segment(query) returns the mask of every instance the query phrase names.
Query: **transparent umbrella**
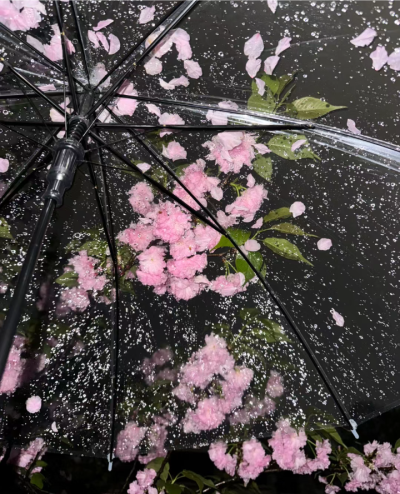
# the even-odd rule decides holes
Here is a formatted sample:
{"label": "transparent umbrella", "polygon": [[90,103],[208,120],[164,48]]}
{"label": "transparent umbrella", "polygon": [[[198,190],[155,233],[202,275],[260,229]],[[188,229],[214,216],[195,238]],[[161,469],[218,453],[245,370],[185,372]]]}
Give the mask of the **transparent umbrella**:
{"label": "transparent umbrella", "polygon": [[[277,7],[270,2],[8,2],[2,4],[0,83],[3,187],[0,234],[2,238],[1,279],[3,325],[0,349],[3,439],[8,443],[25,443],[40,436],[52,450],[130,460],[139,455],[148,462],[168,449],[202,447],[219,437],[231,441],[268,436],[282,417],[310,429],[342,424],[355,432],[358,424],[397,405],[400,385],[398,347],[397,209],[399,152],[396,144],[396,51],[379,71],[370,67],[385,60],[380,51],[370,59],[367,55],[382,42],[392,51],[397,19],[388,6],[356,1],[341,8],[334,3],[281,2]],[[338,27],[329,18],[347,21]],[[363,41],[350,43],[359,34]]]}

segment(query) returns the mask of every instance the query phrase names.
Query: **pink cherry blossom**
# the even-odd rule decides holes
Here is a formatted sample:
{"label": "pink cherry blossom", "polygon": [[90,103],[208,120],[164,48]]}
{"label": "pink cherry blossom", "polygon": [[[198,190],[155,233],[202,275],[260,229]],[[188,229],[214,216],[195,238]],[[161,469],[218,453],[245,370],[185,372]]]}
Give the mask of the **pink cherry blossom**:
{"label": "pink cherry blossom", "polygon": [[366,466],[364,462],[364,458],[358,454],[348,453],[347,455],[350,459],[350,463],[352,470],[350,474],[350,480],[355,480],[362,483],[369,482],[370,478],[371,469]]}
{"label": "pink cherry blossom", "polygon": [[256,479],[261,474],[265,468],[267,468],[271,460],[271,456],[265,454],[264,450],[260,442],[253,438],[253,439],[244,442],[242,447],[243,457],[238,469],[238,474],[244,481],[245,486],[252,479]]}
{"label": "pink cherry blossom", "polygon": [[114,22],[114,20],[110,19],[106,19],[108,20],[103,20],[98,23],[97,26],[93,27],[93,31],[97,31],[100,30]]}
{"label": "pink cherry blossom", "polygon": [[144,7],[141,11],[138,22],[140,23],[138,24],[145,24],[149,22],[153,21],[155,12],[155,7],[154,5],[151,7]]}
{"label": "pink cherry blossom", "polygon": [[109,37],[109,44],[110,48],[109,50],[109,54],[112,55],[116,53],[120,50],[121,44],[119,38],[113,34],[109,34],[108,39]]}
{"label": "pink cherry blossom", "polygon": [[0,158],[0,173],[6,173],[9,167],[9,161],[8,159]]}
{"label": "pink cherry blossom", "polygon": [[177,242],[171,244],[170,249],[170,253],[172,257],[176,260],[186,258],[192,256],[196,253],[197,247],[196,243],[195,236],[192,230],[190,230]]}
{"label": "pink cherry blossom", "polygon": [[260,250],[261,246],[256,240],[250,239],[251,240],[247,240],[244,245],[245,250],[249,252],[255,252],[259,250]]}
{"label": "pink cherry blossom", "polygon": [[249,40],[247,40],[244,46],[244,53],[247,57],[255,59],[257,59],[261,54],[264,49],[264,44],[261,36],[260,33],[256,33],[256,34],[252,36]]}
{"label": "pink cherry blossom", "polygon": [[370,55],[371,60],[372,58],[373,64],[373,68],[376,72],[377,71],[381,70],[383,66],[387,63],[389,57],[388,56],[386,49],[382,46],[379,45]]}
{"label": "pink cherry blossom", "polygon": [[209,448],[208,453],[211,460],[219,470],[225,470],[228,475],[234,476],[236,468],[237,462],[237,455],[231,455],[226,453],[227,445],[221,441],[217,441],[219,442],[212,443]]}
{"label": "pink cherry blossom", "polygon": [[[134,99],[124,98],[118,98],[116,102],[116,107],[115,105],[114,112],[118,115],[125,115],[132,116],[136,109],[138,104],[138,101]],[[134,88],[132,83],[127,80],[126,79],[117,93],[121,95],[132,96],[137,96],[137,92]]]}
{"label": "pink cherry blossom", "polygon": [[184,159],[186,159],[187,155],[186,151],[181,144],[175,141],[173,141],[169,143],[167,147],[163,146],[162,154],[167,158],[173,161]]}
{"label": "pink cherry blossom", "polygon": [[193,298],[199,294],[202,288],[202,286],[194,281],[194,279],[187,279],[171,277],[168,281],[168,292],[172,294],[177,300],[189,300]]}
{"label": "pink cherry blossom", "polygon": [[102,290],[107,282],[107,279],[105,275],[100,275],[94,265],[99,262],[97,259],[87,255],[87,251],[80,251],[79,254],[71,258],[69,262],[74,268],[75,271],[78,275],[78,280],[80,287],[86,290]]}
{"label": "pink cherry blossom", "polygon": [[202,75],[202,70],[198,62],[191,60],[185,60],[184,63],[184,67],[187,73],[189,78],[197,79],[201,77]]}
{"label": "pink cherry blossom", "polygon": [[179,399],[188,403],[194,404],[196,400],[194,395],[190,387],[184,384],[180,384],[175,388],[174,388],[172,392],[174,396],[175,396]]}
{"label": "pink cherry blossom", "polygon": [[168,126],[169,125],[185,125],[185,121],[178,115],[176,114],[162,113],[159,119],[159,124],[162,125]]}
{"label": "pink cherry blossom", "polygon": [[190,36],[184,29],[178,28],[172,33],[172,39],[175,45],[178,52],[177,60],[187,60],[192,58],[192,52],[190,44]]}
{"label": "pink cherry blossom", "polygon": [[292,38],[288,37],[283,37],[278,43],[277,47],[275,51],[275,55],[277,56],[281,54],[281,53],[289,48],[290,48],[290,43]]}
{"label": "pink cherry blossom", "polygon": [[255,77],[259,71],[261,66],[261,59],[249,58],[249,59],[246,64],[246,70],[248,74],[251,78]]}
{"label": "pink cherry blossom", "polygon": [[299,216],[303,214],[304,213],[306,208],[304,204],[298,200],[291,205],[289,209],[292,214],[294,218]]}
{"label": "pink cherry blossom", "polygon": [[270,376],[267,383],[266,391],[270,397],[275,398],[280,397],[284,393],[283,380],[282,376],[277,372],[275,371],[271,371]]}
{"label": "pink cherry blossom", "polygon": [[262,80],[258,78],[255,78],[255,80],[258,90],[258,94],[261,96],[263,96],[265,92],[265,82]]}
{"label": "pink cherry blossom", "polygon": [[307,442],[307,437],[303,429],[297,431],[290,426],[289,421],[287,419],[277,422],[277,430],[272,433],[272,438],[268,441],[273,450],[272,457],[282,469],[287,470],[297,471],[306,464],[307,460],[303,449]]}
{"label": "pink cherry blossom", "polygon": [[195,255],[191,257],[188,257],[177,260],[169,260],[167,263],[167,269],[171,275],[177,278],[193,278],[197,272],[203,271],[207,264],[207,257],[205,253],[200,255]]}
{"label": "pink cherry blossom", "polygon": [[38,396],[31,396],[26,402],[26,409],[30,414],[36,413],[40,411],[42,405],[42,401],[40,397]]}
{"label": "pink cherry blossom", "polygon": [[236,274],[231,274],[226,277],[224,276],[219,276],[211,283],[210,288],[211,290],[216,292],[223,296],[229,296],[229,297],[246,290],[246,286],[243,286],[245,281],[245,276],[241,273],[234,273]]}
{"label": "pink cherry blossom", "polygon": [[136,480],[129,484],[129,485],[127,493],[130,494],[143,494],[145,493],[144,489],[143,489],[139,486],[137,481]]}
{"label": "pink cherry blossom", "polygon": [[129,462],[134,461],[139,451],[139,446],[146,433],[146,428],[140,427],[134,422],[128,422],[124,429],[118,434],[117,440],[117,444],[115,454],[122,462]]}
{"label": "pink cherry blossom", "polygon": [[275,13],[277,8],[278,2],[278,0],[267,0],[267,2],[268,6],[272,12],[273,13]]}
{"label": "pink cherry blossom", "polygon": [[275,55],[267,58],[264,63],[264,70],[267,75],[272,75],[280,59],[280,57]]}
{"label": "pink cherry blossom", "polygon": [[12,31],[27,31],[33,28],[37,28],[42,19],[40,13],[47,14],[44,5],[39,2],[32,2],[31,5],[15,2],[11,3],[10,1],[6,0],[1,2],[0,3],[0,12],[1,22]]}
{"label": "pink cherry blossom", "polygon": [[134,212],[144,215],[151,211],[153,207],[152,203],[154,196],[152,191],[149,185],[144,182],[140,182],[131,188],[129,192],[130,196],[129,201]]}
{"label": "pink cherry blossom", "polygon": [[131,227],[126,229],[119,233],[117,237],[120,242],[127,244],[135,251],[141,251],[145,250],[154,239],[153,231],[153,227],[150,225],[137,224],[139,225],[132,224]]}
{"label": "pink cherry blossom", "polygon": [[157,476],[157,472],[153,469],[149,468],[146,468],[146,469],[137,473],[136,478],[138,482],[139,486],[140,486],[145,489],[152,485],[154,480]]}
{"label": "pink cherry blossom", "polygon": [[162,203],[158,212],[155,216],[153,235],[157,238],[159,238],[165,242],[172,243],[177,242],[185,233],[190,227],[190,216],[185,213],[178,207],[171,203]]}
{"label": "pink cherry blossom", "polygon": [[43,439],[39,437],[29,443],[29,444],[26,448],[22,449],[15,447],[12,448],[8,463],[22,468],[29,469],[29,468],[35,460],[40,460],[46,452],[45,444]]}
{"label": "pink cherry blossom", "polygon": [[344,326],[344,319],[342,315],[338,313],[335,309],[331,309],[331,314],[337,326],[342,327]]}
{"label": "pink cherry blossom", "polygon": [[299,148],[304,145],[308,141],[305,139],[299,139],[293,143],[291,147],[291,151],[294,152]]}
{"label": "pink cherry blossom", "polygon": [[332,241],[329,239],[325,238],[321,238],[317,243],[317,248],[320,250],[325,251],[329,250],[332,246]]}
{"label": "pink cherry blossom", "polygon": [[149,60],[144,66],[146,73],[150,75],[157,75],[161,73],[163,68],[162,63],[158,58],[154,57],[153,57],[149,59]]}
{"label": "pink cherry blossom", "polygon": [[354,120],[350,119],[348,119],[347,122],[347,126],[349,131],[353,133],[358,135],[362,133],[361,132],[359,129],[358,130],[355,123]]}
{"label": "pink cherry blossom", "polygon": [[247,178],[247,187],[253,187],[255,184],[255,180],[253,176],[254,175],[249,174]]}
{"label": "pink cherry blossom", "polygon": [[211,250],[220,242],[221,234],[211,227],[207,225],[205,226],[201,225],[197,225],[194,230],[196,247],[199,252],[207,250]]}
{"label": "pink cherry blossom", "polygon": [[377,33],[374,29],[370,28],[366,28],[358,37],[352,39],[350,42],[354,45],[358,47],[360,47],[369,46],[377,35]]}
{"label": "pink cherry blossom", "polygon": [[255,215],[260,208],[264,200],[267,196],[267,191],[265,191],[262,185],[256,185],[253,187],[249,188],[239,197],[230,205],[226,206],[225,211],[230,214],[234,216],[242,217],[245,222],[249,222],[253,220]]}
{"label": "pink cherry blossom", "polygon": [[252,228],[257,229],[261,228],[261,227],[263,224],[263,218],[259,218],[251,227]]}
{"label": "pink cherry blossom", "polygon": [[62,293],[60,298],[61,304],[74,311],[78,312],[82,312],[90,305],[90,301],[86,290],[82,288],[75,287],[73,288],[64,290]]}
{"label": "pink cherry blossom", "polygon": [[142,272],[154,275],[162,274],[163,271],[166,266],[166,263],[164,259],[165,253],[165,248],[161,247],[153,246],[146,250],[141,253],[138,257],[140,269]]}
{"label": "pink cherry blossom", "polygon": [[224,228],[228,228],[238,223],[238,219],[234,216],[227,215],[222,211],[218,211],[217,214],[217,219],[219,224]]}
{"label": "pink cherry blossom", "polygon": [[202,431],[212,430],[217,428],[225,420],[225,415],[219,408],[219,400],[215,396],[210,398],[207,398],[200,401],[196,410],[189,410],[187,413],[183,423],[183,429],[185,433],[193,433],[198,434]]}
{"label": "pink cherry blossom", "polygon": [[389,55],[388,60],[387,62],[390,68],[397,71],[400,71],[400,49],[397,48],[396,50]]}

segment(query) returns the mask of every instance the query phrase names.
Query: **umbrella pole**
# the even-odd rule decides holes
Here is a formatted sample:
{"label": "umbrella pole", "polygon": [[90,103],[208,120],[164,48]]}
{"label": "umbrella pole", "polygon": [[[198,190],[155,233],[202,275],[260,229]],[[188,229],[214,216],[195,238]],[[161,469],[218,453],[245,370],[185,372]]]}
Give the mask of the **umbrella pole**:
{"label": "umbrella pole", "polygon": [[70,121],[69,134],[67,138],[59,140],[55,146],[53,163],[47,176],[48,186],[43,197],[45,202],[28,249],[17,283],[6,319],[0,333],[0,381],[3,375],[23,309],[26,295],[29,288],[30,282],[39,257],[46,232],[56,207],[61,206],[65,192],[71,187],[74,179],[78,161],[82,160],[84,156],[84,150],[80,141],[88,126],[88,122],[81,117],[72,117]]}

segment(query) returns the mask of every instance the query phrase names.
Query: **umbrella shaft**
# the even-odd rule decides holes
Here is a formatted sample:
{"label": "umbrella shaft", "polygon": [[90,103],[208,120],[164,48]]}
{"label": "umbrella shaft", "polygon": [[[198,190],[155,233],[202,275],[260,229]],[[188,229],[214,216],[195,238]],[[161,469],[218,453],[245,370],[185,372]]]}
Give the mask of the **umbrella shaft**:
{"label": "umbrella shaft", "polygon": [[29,246],[28,251],[18,278],[17,284],[7,316],[6,320],[0,333],[0,376],[2,377],[5,369],[8,357],[21,316],[26,294],[28,290],[32,276],[34,270],[39,256],[46,231],[53,214],[56,204],[54,200],[50,198],[46,200]]}

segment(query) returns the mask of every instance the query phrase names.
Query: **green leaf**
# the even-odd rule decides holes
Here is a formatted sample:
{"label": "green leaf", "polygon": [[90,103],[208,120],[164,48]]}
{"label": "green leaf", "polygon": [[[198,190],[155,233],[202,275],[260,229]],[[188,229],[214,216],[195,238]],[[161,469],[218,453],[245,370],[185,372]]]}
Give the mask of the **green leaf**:
{"label": "green leaf", "polygon": [[285,258],[292,260],[300,261],[308,264],[312,266],[312,263],[305,259],[296,245],[293,244],[285,239],[273,238],[267,238],[262,241],[267,247],[275,253]]}
{"label": "green leaf", "polygon": [[201,494],[203,490],[204,486],[204,481],[205,479],[200,475],[194,472],[187,470],[183,470],[182,473],[185,477],[195,482],[196,482],[197,485]]}
{"label": "green leaf", "polygon": [[86,242],[81,246],[80,250],[84,250],[87,251],[87,256],[103,257],[107,254],[106,253],[108,246],[106,241],[96,240],[92,240],[87,242]]}
{"label": "green leaf", "polygon": [[285,207],[270,211],[264,218],[264,223],[270,222],[275,220],[288,218],[292,216],[292,214],[289,209],[289,208]]}
{"label": "green leaf", "polygon": [[326,437],[330,438],[328,439],[333,439],[337,443],[346,448],[347,448],[338,432],[334,427],[330,426],[324,426],[321,424],[317,424],[319,428],[320,426],[319,432]]}
{"label": "green leaf", "polygon": [[78,279],[78,274],[73,271],[67,271],[55,280],[55,282],[63,286],[70,288],[79,286]]}
{"label": "green leaf", "polygon": [[263,178],[268,181],[270,181],[272,177],[273,168],[272,163],[272,161],[270,157],[264,157],[260,155],[253,161],[253,163],[252,164],[255,172]]}
{"label": "green leaf", "polygon": [[400,439],[398,439],[395,444],[394,448],[396,451],[398,447],[399,449],[400,445]]}
{"label": "green leaf", "polygon": [[164,489],[165,485],[165,481],[161,479],[158,479],[156,483],[157,488],[159,491],[159,492]]}
{"label": "green leaf", "polygon": [[348,478],[348,473],[346,472],[344,472],[340,474],[337,474],[337,477],[341,483],[342,487],[344,485]]}
{"label": "green leaf", "polygon": [[333,111],[347,108],[344,106],[334,106],[325,101],[323,101],[320,99],[312,97],[305,97],[294,101],[289,105],[287,105],[289,113],[299,119],[315,119],[325,115]]}
{"label": "green leaf", "polygon": [[[319,159],[319,157],[313,153],[307,140],[305,135],[300,135],[276,135],[269,140],[268,146],[271,151],[281,157],[285,159],[291,160],[295,160],[307,158],[314,159]],[[291,149],[292,145],[299,140],[306,140],[307,142],[300,148],[294,152]]]}
{"label": "green leaf", "polygon": [[349,447],[351,448],[347,448],[347,453],[351,453],[359,455],[361,455],[362,457],[363,453],[358,450],[354,447]]}
{"label": "green leaf", "polygon": [[45,461],[40,460],[36,461],[35,466],[36,467],[41,467],[43,468],[48,466],[48,465]]}
{"label": "green leaf", "polygon": [[123,279],[120,279],[119,287],[122,292],[127,293],[128,293],[135,296],[136,295],[131,282],[129,281],[131,280],[126,280],[122,278]]}
{"label": "green leaf", "polygon": [[[247,106],[248,110],[254,111],[258,111],[266,113],[273,113],[276,103],[272,93],[268,90],[266,92],[267,98],[263,97],[259,94],[253,93],[248,100]],[[255,84],[254,82],[251,84]]]}
{"label": "green leaf", "polygon": [[239,316],[245,321],[253,319],[261,315],[261,313],[260,309],[256,308],[244,308],[240,310]]}
{"label": "green leaf", "polygon": [[277,322],[270,319],[265,318],[261,317],[258,317],[258,320],[264,325],[265,329],[257,328],[260,333],[265,336],[267,343],[274,343],[282,341],[290,342],[291,341],[285,334],[282,330],[282,328]]}
{"label": "green leaf", "polygon": [[165,485],[165,489],[168,494],[181,494],[183,490],[183,489],[180,485],[174,484],[170,483],[172,482],[166,482]]}
{"label": "green leaf", "polygon": [[317,237],[316,235],[305,233],[302,229],[297,226],[290,223],[282,223],[280,224],[279,224],[269,228],[268,230],[274,230],[278,231],[282,233],[297,235],[304,236]]}
{"label": "green leaf", "polygon": [[[269,88],[272,94],[274,95],[278,94],[279,89],[280,85],[279,80],[277,76],[264,74],[261,76],[261,80],[263,80],[268,88]],[[258,90],[257,86],[256,87]]]}
{"label": "green leaf", "polygon": [[166,482],[167,481],[170,468],[170,467],[169,463],[166,463],[162,472],[160,475],[160,478],[164,481]]}
{"label": "green leaf", "polygon": [[42,473],[35,473],[31,475],[30,482],[33,486],[34,485],[40,489],[43,489],[45,477],[44,476]]}
{"label": "green leaf", "polygon": [[278,78],[279,86],[277,92],[278,97],[283,91],[294,79],[295,74],[292,75],[288,74],[287,74],[282,76]]}
{"label": "green leaf", "polygon": [[[245,281],[246,283],[250,280],[256,276],[253,270],[248,263],[243,257],[240,253],[237,253],[235,264],[237,271],[242,273],[245,277]],[[258,252],[248,252],[248,257],[249,259],[257,270],[261,270],[260,269],[263,263],[263,259],[262,255]]]}
{"label": "green leaf", "polygon": [[[235,228],[228,228],[228,230],[227,230],[233,239],[239,246],[244,245],[244,243],[248,240],[250,236],[250,232]],[[222,235],[220,240],[216,247],[215,246],[213,250],[224,247],[234,247],[234,246],[228,238],[223,235]]]}
{"label": "green leaf", "polygon": [[183,174],[185,170],[188,166],[191,166],[188,164],[184,164],[177,166],[174,170],[175,174],[179,177],[181,177]]}
{"label": "green leaf", "polygon": [[158,473],[165,459],[164,457],[158,457],[148,463],[147,462],[146,468],[155,470]]}
{"label": "green leaf", "polygon": [[0,238],[14,239],[10,232],[10,227],[6,220],[2,217],[0,217]]}

